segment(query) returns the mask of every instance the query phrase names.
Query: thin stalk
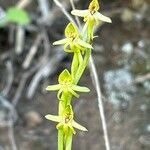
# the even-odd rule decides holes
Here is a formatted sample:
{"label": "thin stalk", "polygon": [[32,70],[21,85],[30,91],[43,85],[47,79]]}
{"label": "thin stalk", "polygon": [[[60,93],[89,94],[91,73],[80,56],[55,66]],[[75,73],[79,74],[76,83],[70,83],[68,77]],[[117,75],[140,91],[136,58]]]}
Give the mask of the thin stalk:
{"label": "thin stalk", "polygon": [[102,126],[104,134],[104,137],[106,150],[110,150],[111,148],[110,149],[110,144],[108,134],[106,119],[104,109],[102,98],[101,90],[100,88],[100,84],[97,74],[97,72],[94,62],[92,55],[90,58],[90,65],[91,73],[93,77],[94,81],[93,80],[95,88],[97,93],[98,101],[99,112],[101,117],[102,122]]}
{"label": "thin stalk", "polygon": [[25,37],[25,31],[23,27],[23,26],[18,25],[17,27],[16,36],[16,47],[15,48],[16,54],[21,54],[23,50],[24,43]]}
{"label": "thin stalk", "polygon": [[48,0],[38,0],[39,5],[41,13],[42,13],[42,17],[47,17],[48,15],[50,10]]}

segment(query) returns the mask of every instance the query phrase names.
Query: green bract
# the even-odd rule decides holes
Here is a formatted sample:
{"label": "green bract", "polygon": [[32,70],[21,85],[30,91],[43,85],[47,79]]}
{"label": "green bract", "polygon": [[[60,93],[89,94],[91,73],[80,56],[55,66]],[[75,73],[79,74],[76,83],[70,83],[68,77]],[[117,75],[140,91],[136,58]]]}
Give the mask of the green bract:
{"label": "green bract", "polygon": [[55,42],[54,41],[53,45],[64,45],[64,50],[67,52],[74,52],[74,50],[84,50],[86,48],[92,48],[92,46],[88,43],[87,43],[81,39],[76,26],[72,23],[69,23],[65,29],[65,34],[66,38]]}
{"label": "green bract", "polygon": [[71,75],[67,69],[65,69],[59,76],[58,83],[59,81],[59,84],[53,85],[48,86],[48,87],[45,89],[49,91],[53,91],[57,90],[56,91],[58,90],[58,94],[57,95],[60,100],[61,98],[62,91],[63,92],[69,92],[74,96],[78,98],[80,96],[74,91],[83,92],[87,92],[91,91],[86,87],[83,87],[76,85],[73,83],[73,79]]}
{"label": "green bract", "polygon": [[0,23],[4,26],[5,24],[9,22],[16,23],[20,25],[26,25],[30,23],[30,18],[27,12],[24,10],[17,7],[11,7],[6,11],[6,15],[2,21],[4,22]]}
{"label": "green bract", "polygon": [[70,129],[73,134],[75,134],[76,133],[74,129],[75,128],[76,128],[83,131],[87,131],[87,129],[73,120],[73,116],[74,117],[71,105],[68,105],[64,111],[62,116],[50,115],[46,115],[46,117],[45,115],[46,119],[56,122],[58,122],[57,129],[61,129],[60,130],[62,129],[66,135],[67,135],[67,134],[69,131]]}

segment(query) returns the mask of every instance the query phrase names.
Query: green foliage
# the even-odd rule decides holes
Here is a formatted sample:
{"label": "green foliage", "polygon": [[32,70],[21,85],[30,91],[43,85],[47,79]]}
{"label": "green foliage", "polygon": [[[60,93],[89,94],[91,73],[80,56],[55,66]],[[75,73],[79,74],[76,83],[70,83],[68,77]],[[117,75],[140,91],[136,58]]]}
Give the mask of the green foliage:
{"label": "green foliage", "polygon": [[73,53],[73,58],[71,68],[71,73],[66,69],[60,74],[58,80],[58,84],[54,85],[51,85],[46,88],[46,90],[51,91],[58,91],[57,96],[59,101],[59,105],[58,116],[52,115],[46,115],[45,117],[49,120],[56,122],[58,122],[57,126],[58,132],[58,150],[71,150],[72,144],[72,137],[75,132],[74,128],[76,128],[83,131],[87,131],[87,129],[76,122],[74,120],[74,115],[72,107],[72,97],[76,97],[78,98],[79,96],[77,92],[89,92],[90,90],[86,87],[79,86],[77,85],[84,71],[88,64],[89,59],[91,55],[92,46],[93,40],[93,35],[94,25],[97,25],[100,21],[104,21],[110,23],[111,23],[111,19],[105,16],[98,12],[99,8],[99,5],[98,0],[92,0],[87,10],[74,10],[70,13],[77,16],[85,18],[84,19],[85,24],[81,32],[79,32],[78,28],[73,23],[69,23],[65,29],[65,38],[61,40],[54,42],[53,45],[64,45],[64,51]]}
{"label": "green foliage", "polygon": [[0,23],[0,26],[4,26],[8,23],[10,22],[11,23],[15,23],[21,25],[26,25],[30,23],[30,18],[28,14],[25,10],[15,7],[10,7],[6,12],[6,16],[4,17]]}

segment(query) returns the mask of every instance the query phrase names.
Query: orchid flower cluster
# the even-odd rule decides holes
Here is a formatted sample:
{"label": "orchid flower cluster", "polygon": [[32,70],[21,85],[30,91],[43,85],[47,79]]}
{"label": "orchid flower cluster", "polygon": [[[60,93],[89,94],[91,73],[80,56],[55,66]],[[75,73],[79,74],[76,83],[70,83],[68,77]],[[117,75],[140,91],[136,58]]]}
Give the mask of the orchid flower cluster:
{"label": "orchid flower cluster", "polygon": [[71,150],[72,148],[72,137],[76,132],[74,128],[84,131],[87,131],[87,129],[75,121],[74,116],[74,114],[72,106],[72,98],[74,97],[79,98],[79,92],[90,92],[89,88],[83,86],[79,86],[78,83],[84,71],[88,64],[89,59],[91,55],[91,50],[93,49],[92,44],[94,38],[93,33],[95,24],[96,25],[102,21],[106,22],[111,23],[111,19],[105,16],[98,12],[99,8],[99,5],[98,0],[92,0],[87,10],[76,10],[76,9],[71,12],[72,15],[75,15],[79,17],[83,17],[85,23],[81,32],[79,32],[78,27],[73,23],[72,22],[67,25],[65,29],[65,38],[61,40],[54,42],[53,45],[63,45],[64,47],[64,51],[68,53],[73,53],[73,58],[70,71],[66,69],[60,74],[58,80],[58,84],[54,85],[51,85],[46,88],[46,90],[51,91],[58,91],[57,95],[58,101],[59,99],[58,115],[51,115],[49,114],[45,116],[46,118],[47,119],[58,123],[56,127],[58,130],[58,150]]}

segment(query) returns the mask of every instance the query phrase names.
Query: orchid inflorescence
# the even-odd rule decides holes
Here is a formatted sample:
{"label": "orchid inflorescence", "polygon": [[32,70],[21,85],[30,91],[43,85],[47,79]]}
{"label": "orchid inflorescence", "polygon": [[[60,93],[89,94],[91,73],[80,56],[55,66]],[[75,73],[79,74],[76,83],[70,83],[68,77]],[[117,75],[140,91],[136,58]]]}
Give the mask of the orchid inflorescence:
{"label": "orchid inflorescence", "polygon": [[64,51],[69,53],[73,53],[73,58],[71,66],[71,72],[66,69],[60,74],[58,80],[58,84],[54,85],[51,85],[46,88],[46,90],[51,91],[58,91],[57,96],[59,101],[58,116],[56,115],[45,115],[46,119],[53,121],[58,123],[56,127],[58,130],[58,150],[71,150],[72,144],[72,136],[76,133],[74,128],[84,131],[87,131],[87,129],[81,125],[74,121],[74,115],[72,105],[72,97],[80,98],[79,97],[79,93],[77,92],[89,92],[90,90],[86,87],[77,85],[84,71],[88,64],[89,59],[91,55],[91,50],[93,49],[92,44],[94,38],[93,33],[95,24],[96,26],[100,21],[111,23],[111,19],[105,16],[98,12],[99,8],[99,5],[98,0],[92,0],[87,10],[74,10],[70,13],[79,17],[83,17],[85,23],[81,32],[79,32],[78,28],[73,22],[69,23],[65,29],[65,38],[61,40],[59,40],[53,43],[53,45],[64,45]]}

